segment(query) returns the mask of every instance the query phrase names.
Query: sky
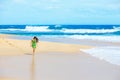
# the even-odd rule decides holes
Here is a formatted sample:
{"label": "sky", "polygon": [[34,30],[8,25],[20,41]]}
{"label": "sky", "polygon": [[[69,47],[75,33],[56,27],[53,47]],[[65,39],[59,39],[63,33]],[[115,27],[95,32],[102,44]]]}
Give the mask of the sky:
{"label": "sky", "polygon": [[120,0],[0,0],[0,24],[120,24]]}

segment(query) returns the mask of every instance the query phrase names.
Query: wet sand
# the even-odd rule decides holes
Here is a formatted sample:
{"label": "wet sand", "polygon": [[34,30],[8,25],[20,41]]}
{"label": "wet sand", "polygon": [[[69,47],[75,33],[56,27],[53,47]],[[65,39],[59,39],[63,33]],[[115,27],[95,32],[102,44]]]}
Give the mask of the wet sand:
{"label": "wet sand", "polygon": [[79,53],[74,54],[58,53],[46,53],[37,54],[34,56],[30,55],[14,56],[0,56],[0,80],[5,80],[1,78],[9,78],[6,80],[119,80],[120,78],[120,67],[106,62],[107,61],[102,61],[96,58],[92,57],[91,56],[81,52]]}

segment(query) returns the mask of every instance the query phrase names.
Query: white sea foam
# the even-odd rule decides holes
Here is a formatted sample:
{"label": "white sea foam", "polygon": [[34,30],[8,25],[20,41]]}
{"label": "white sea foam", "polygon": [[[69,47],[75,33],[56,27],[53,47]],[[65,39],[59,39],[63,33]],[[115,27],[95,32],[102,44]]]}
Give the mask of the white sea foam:
{"label": "white sea foam", "polygon": [[87,49],[79,49],[82,51],[91,55],[100,59],[100,60],[104,60],[108,62],[113,64],[118,65],[120,66],[120,47],[97,47],[99,48]]}
{"label": "white sea foam", "polygon": [[120,29],[119,28],[111,29],[67,29],[65,28],[61,30],[62,32],[67,33],[109,33],[113,32],[120,31]]}
{"label": "white sea foam", "polygon": [[100,35],[102,36],[96,35],[97,36],[93,35],[71,35],[73,36],[69,36],[69,38],[78,39],[83,39],[96,40],[101,41],[114,42],[120,42],[120,36],[104,36]]}
{"label": "white sea foam", "polygon": [[24,31],[37,32],[46,32],[53,31],[47,28],[50,26],[26,26],[26,27]]}

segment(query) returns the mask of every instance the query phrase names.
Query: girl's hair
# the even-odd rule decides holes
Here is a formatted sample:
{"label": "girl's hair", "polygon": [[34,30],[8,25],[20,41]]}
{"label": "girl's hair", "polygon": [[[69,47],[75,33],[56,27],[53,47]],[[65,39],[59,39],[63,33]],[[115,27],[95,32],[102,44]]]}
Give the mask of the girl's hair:
{"label": "girl's hair", "polygon": [[39,40],[36,36],[35,36],[32,38],[36,40],[37,43]]}

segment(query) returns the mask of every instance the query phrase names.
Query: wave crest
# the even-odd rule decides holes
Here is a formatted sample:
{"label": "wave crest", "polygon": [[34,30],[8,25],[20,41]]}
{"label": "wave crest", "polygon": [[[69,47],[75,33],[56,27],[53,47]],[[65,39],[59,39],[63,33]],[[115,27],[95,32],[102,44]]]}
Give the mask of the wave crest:
{"label": "wave crest", "polygon": [[52,30],[48,29],[50,27],[48,26],[26,26],[25,30],[23,31],[35,32],[48,32]]}

